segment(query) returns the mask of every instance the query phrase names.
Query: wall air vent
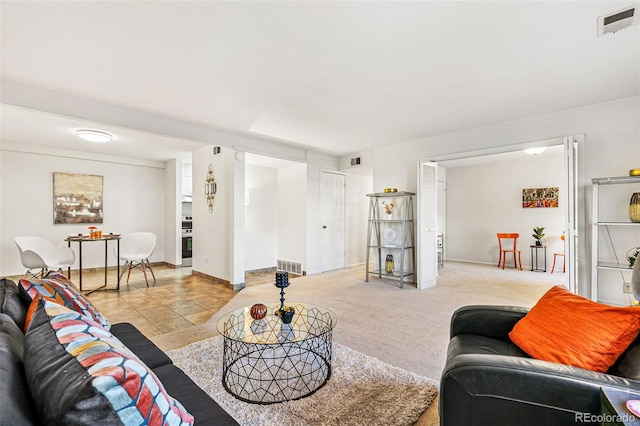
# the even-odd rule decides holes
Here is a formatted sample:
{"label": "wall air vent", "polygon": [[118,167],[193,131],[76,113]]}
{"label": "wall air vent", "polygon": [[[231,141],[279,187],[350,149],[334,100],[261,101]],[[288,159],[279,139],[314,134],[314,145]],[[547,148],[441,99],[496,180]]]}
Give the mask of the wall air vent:
{"label": "wall air vent", "polygon": [[293,261],[289,260],[283,260],[277,259],[277,271],[288,272],[295,275],[303,275],[303,271],[302,262]]}
{"label": "wall air vent", "polygon": [[605,15],[598,17],[598,36],[602,36],[606,34],[613,33],[631,26],[638,25],[639,19],[637,6],[632,6],[618,11],[612,14]]}
{"label": "wall air vent", "polygon": [[351,166],[360,165],[361,163],[361,157],[354,157],[356,158],[351,158],[351,162],[350,160]]}

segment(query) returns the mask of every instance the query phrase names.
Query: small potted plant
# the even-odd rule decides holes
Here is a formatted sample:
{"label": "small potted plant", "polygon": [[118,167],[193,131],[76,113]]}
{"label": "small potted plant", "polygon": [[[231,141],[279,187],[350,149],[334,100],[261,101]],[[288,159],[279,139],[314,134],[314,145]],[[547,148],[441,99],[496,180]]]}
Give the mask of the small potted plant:
{"label": "small potted plant", "polygon": [[289,306],[284,306],[279,309],[275,311],[275,314],[281,318],[281,319],[284,324],[289,324],[292,320],[295,310],[293,307]]}
{"label": "small potted plant", "polygon": [[536,239],[535,245],[537,246],[541,246],[542,245],[542,241],[541,240],[544,236],[544,227],[536,227],[532,229],[535,232],[531,235]]}

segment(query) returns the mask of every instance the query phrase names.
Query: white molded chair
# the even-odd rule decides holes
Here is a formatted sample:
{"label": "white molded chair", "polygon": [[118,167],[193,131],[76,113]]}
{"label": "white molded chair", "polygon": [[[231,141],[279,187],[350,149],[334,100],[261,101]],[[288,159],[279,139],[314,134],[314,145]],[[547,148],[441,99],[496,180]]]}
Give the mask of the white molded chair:
{"label": "white molded chair", "polygon": [[[71,267],[75,261],[75,252],[69,247],[65,246],[57,247],[50,241],[40,237],[32,236],[22,236],[13,238],[19,250],[22,264],[27,270],[24,277],[42,278],[50,270],[59,270]],[[40,269],[39,276],[33,273],[31,269]]]}
{"label": "white molded chair", "polygon": [[124,236],[120,241],[120,256],[119,261],[124,261],[125,263],[121,272],[120,279],[128,271],[127,282],[129,282],[130,274],[132,269],[140,269],[143,273],[148,287],[147,269],[152,273],[154,283],[156,280],[155,275],[150,265],[149,260],[156,246],[156,234],[149,232],[135,232]]}

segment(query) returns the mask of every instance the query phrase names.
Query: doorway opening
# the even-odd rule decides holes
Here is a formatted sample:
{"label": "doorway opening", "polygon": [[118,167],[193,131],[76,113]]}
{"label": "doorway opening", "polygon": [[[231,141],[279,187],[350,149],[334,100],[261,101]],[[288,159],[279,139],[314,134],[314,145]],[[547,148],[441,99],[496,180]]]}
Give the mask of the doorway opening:
{"label": "doorway opening", "polygon": [[[523,255],[523,261],[531,266],[528,246],[534,244],[531,234],[534,227],[539,226],[547,228],[545,261],[550,265],[555,252],[564,252],[562,233],[566,234],[566,250],[567,272],[563,277],[569,289],[577,292],[577,260],[578,194],[577,188],[578,174],[578,144],[584,140],[584,135],[507,146],[464,153],[439,156],[432,159],[438,167],[438,180],[446,183],[440,188],[432,187],[438,198],[438,233],[443,233],[445,259],[483,263],[497,263],[497,232],[518,232],[521,236],[518,243]],[[522,202],[523,189],[531,188],[541,188],[560,187],[559,208],[544,208],[524,209]],[[522,151],[526,148],[547,146],[546,152],[536,155],[527,155]],[[550,274],[550,267],[542,269]],[[424,191],[420,182],[420,195]]]}
{"label": "doorway opening", "polygon": [[306,260],[306,225],[307,173],[307,164],[246,152],[245,157],[245,200],[244,204],[245,226],[244,232],[245,244],[245,281],[248,285],[274,281],[273,274],[276,270],[291,266],[290,270],[285,269],[292,277],[303,274]]}

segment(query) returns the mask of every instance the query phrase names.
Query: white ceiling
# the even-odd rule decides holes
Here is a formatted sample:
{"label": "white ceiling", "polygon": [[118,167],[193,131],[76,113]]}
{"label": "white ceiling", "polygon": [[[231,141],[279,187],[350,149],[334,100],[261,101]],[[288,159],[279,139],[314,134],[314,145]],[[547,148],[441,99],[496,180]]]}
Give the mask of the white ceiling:
{"label": "white ceiling", "polygon": [[[626,1],[501,1],[331,2],[117,1],[107,2],[79,1],[34,2],[1,1],[1,79],[6,82],[61,95],[65,117],[52,114],[48,105],[41,112],[14,107],[26,100],[2,95],[2,141],[58,146],[67,149],[106,150],[110,153],[157,160],[175,158],[204,143],[127,129],[139,129],[135,123],[117,128],[84,121],[80,106],[67,104],[70,96],[166,118],[165,125],[186,122],[308,147],[339,155],[381,146],[638,95],[640,91],[640,39],[638,26],[597,38],[596,18],[635,3]],[[90,125],[117,135],[113,145],[81,148],[69,129]]]}

